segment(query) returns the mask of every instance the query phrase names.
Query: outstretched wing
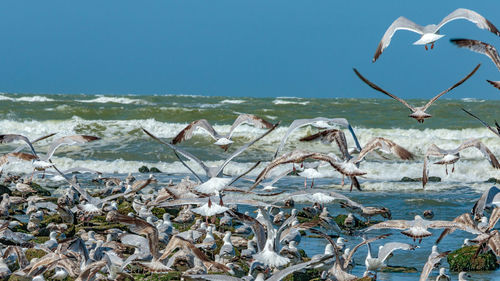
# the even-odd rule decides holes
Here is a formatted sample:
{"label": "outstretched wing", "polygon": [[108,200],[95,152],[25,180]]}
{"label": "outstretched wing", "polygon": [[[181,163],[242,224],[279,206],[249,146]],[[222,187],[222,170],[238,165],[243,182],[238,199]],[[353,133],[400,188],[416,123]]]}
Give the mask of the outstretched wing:
{"label": "outstretched wing", "polygon": [[476,119],[480,122],[491,131],[496,135],[500,137],[500,128],[499,130],[498,125],[496,130],[490,126],[485,122],[480,119],[480,118],[468,111],[463,108],[462,109],[462,110],[471,116]]}
{"label": "outstretched wing", "polygon": [[192,122],[188,125],[175,136],[172,140],[172,144],[176,144],[189,139],[192,137],[194,132],[199,128],[205,130],[213,139],[217,140],[220,136],[206,119],[201,119]]}
{"label": "outstretched wing", "polygon": [[472,51],[488,56],[495,64],[500,71],[500,57],[495,47],[491,45],[478,40],[464,39],[450,39],[450,42],[458,46],[459,47],[466,48]]}
{"label": "outstretched wing", "polygon": [[271,129],[273,126],[273,124],[267,121],[262,118],[252,114],[240,114],[237,118],[233,123],[230,129],[228,136],[230,139],[235,129],[239,126],[243,124],[250,124],[258,128],[264,128]]}
{"label": "outstretched wing", "polygon": [[379,43],[373,58],[372,62],[375,62],[382,53],[389,45],[392,38],[396,31],[401,30],[406,30],[414,32],[423,35],[423,27],[406,18],[401,16],[392,23],[386,31],[383,36]]}
{"label": "outstretched wing", "polygon": [[478,28],[482,29],[486,29],[500,37],[500,32],[492,23],[482,16],[476,12],[472,10],[461,8],[459,8],[454,11],[448,15],[436,26],[435,30],[437,31],[441,29],[444,25],[451,21],[459,19],[465,19],[472,22],[476,24]]}
{"label": "outstretched wing", "polygon": [[0,144],[4,144],[13,142],[18,141],[24,141],[30,148],[33,154],[33,155],[37,156],[37,154],[32,144],[27,137],[23,136],[24,135],[12,134],[3,134],[5,135],[0,135]]}
{"label": "outstretched wing", "polygon": [[378,137],[371,140],[365,145],[363,149],[358,156],[355,162],[359,162],[370,152],[376,149],[381,149],[385,152],[389,152],[395,155],[404,160],[409,160],[413,159],[414,155],[404,148],[400,146],[394,142],[388,139],[380,137]]}
{"label": "outstretched wing", "polygon": [[81,135],[73,135],[71,136],[67,136],[59,138],[53,141],[49,148],[47,154],[44,158],[44,160],[49,160],[53,155],[56,149],[63,145],[85,144],[86,143],[98,140],[101,138],[95,136]]}
{"label": "outstretched wing", "polygon": [[390,242],[383,245],[383,246],[379,251],[378,255],[378,259],[384,262],[393,251],[398,250],[411,250],[415,249],[415,246],[406,243],[394,242]]}
{"label": "outstretched wing", "polygon": [[398,101],[404,105],[408,108],[413,112],[415,111],[414,107],[413,107],[407,103],[407,102],[400,98],[384,90],[370,81],[364,77],[354,68],[355,69],[353,69],[356,74],[361,80],[374,89],[381,92],[394,99]]}
{"label": "outstretched wing", "polygon": [[431,99],[422,109],[424,111],[426,111],[430,105],[434,102],[440,97],[450,91],[457,87],[463,83],[471,77],[477,70],[480,66],[482,64],[478,64],[473,70],[473,71],[468,74],[468,75],[458,82],[449,88],[443,91]]}
{"label": "outstretched wing", "polygon": [[500,164],[494,154],[490,151],[488,147],[481,142],[480,140],[476,139],[472,139],[466,141],[460,145],[458,149],[457,147],[457,152],[470,147],[474,147],[481,151],[481,152],[485,158],[487,158],[490,163],[494,168],[499,169],[500,169]]}

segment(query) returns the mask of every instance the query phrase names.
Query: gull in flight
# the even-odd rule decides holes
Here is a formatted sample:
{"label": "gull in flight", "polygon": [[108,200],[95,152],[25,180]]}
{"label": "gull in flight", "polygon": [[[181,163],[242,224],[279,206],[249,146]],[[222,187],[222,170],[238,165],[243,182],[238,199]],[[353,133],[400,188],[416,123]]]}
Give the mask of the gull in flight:
{"label": "gull in flight", "polygon": [[197,129],[201,129],[209,133],[212,138],[217,141],[214,144],[218,145],[226,151],[233,142],[231,139],[235,129],[239,126],[243,124],[250,124],[258,128],[264,128],[271,129],[274,125],[267,121],[257,116],[250,114],[240,114],[234,122],[231,127],[229,131],[226,135],[222,135],[217,132],[213,127],[206,119],[202,119],[198,120],[192,122],[187,126],[172,139],[172,144],[177,144],[183,141],[190,139],[193,135],[193,134]]}
{"label": "gull in flight", "polygon": [[273,159],[277,158],[279,153],[284,147],[286,142],[289,137],[293,132],[301,127],[309,125],[318,125],[318,123],[321,127],[325,126],[329,126],[332,124],[343,126],[349,130],[355,142],[357,149],[361,152],[361,147],[352,127],[349,123],[345,118],[332,118],[316,117],[318,118],[306,119],[297,119],[292,122],[290,126],[275,153]]}
{"label": "gull in flight", "polygon": [[461,223],[449,221],[442,221],[438,220],[432,221],[424,219],[417,214],[413,220],[391,220],[379,223],[371,226],[364,230],[365,232],[370,231],[376,229],[396,229],[405,230],[400,233],[413,238],[414,241],[419,238],[420,242],[424,238],[432,235],[433,234],[426,229],[430,228],[441,228],[460,229],[464,231],[470,232],[474,234],[480,234],[481,232],[475,230]]}
{"label": "gull in flight", "polygon": [[437,245],[433,245],[431,253],[428,257],[428,259],[422,270],[422,272],[420,276],[419,281],[426,281],[433,268],[439,263],[441,259],[447,256],[450,252],[450,251],[440,253],[439,254]]}
{"label": "gull in flight", "polygon": [[488,20],[476,12],[468,9],[459,8],[454,11],[445,17],[438,25],[432,24],[424,26],[421,26],[402,16],[395,20],[389,27],[384,34],[377,48],[372,61],[375,62],[386,48],[388,47],[392,38],[396,31],[401,30],[408,30],[420,34],[421,38],[412,44],[417,45],[425,45],[425,49],[428,49],[427,44],[431,44],[431,49],[433,49],[435,40],[436,41],[446,35],[439,34],[440,29],[446,24],[451,21],[459,19],[465,19],[474,23],[481,29],[486,29],[500,37],[500,31]]}
{"label": "gull in flight", "polygon": [[461,80],[457,83],[449,88],[443,91],[434,97],[425,105],[421,107],[414,107],[410,105],[404,100],[384,90],[378,86],[368,80],[364,77],[354,68],[354,71],[359,78],[371,87],[376,90],[381,92],[398,101],[410,109],[412,113],[408,116],[415,119],[420,123],[423,123],[426,118],[432,117],[433,116],[427,113],[426,114],[426,110],[439,98],[443,95],[452,90],[463,83],[473,75],[477,70],[481,66],[478,64],[474,69],[474,70]]}
{"label": "gull in flight", "polygon": [[[500,57],[495,47],[489,44],[482,42],[478,40],[464,39],[451,39],[450,42],[451,42],[459,47],[466,48],[472,51],[488,56],[493,62],[496,66],[499,71],[500,69]],[[496,81],[486,80],[496,88],[500,89],[500,81]]]}
{"label": "gull in flight", "polygon": [[464,141],[460,146],[455,149],[448,150],[442,149],[435,145],[436,144],[431,144],[427,150],[424,160],[422,183],[424,189],[428,179],[427,162],[430,156],[441,157],[441,159],[433,164],[445,165],[446,173],[448,175],[447,165],[453,164],[452,171],[453,174],[454,170],[454,165],[460,158],[460,151],[469,148],[474,147],[481,151],[481,152],[488,160],[495,169],[500,169],[500,164],[497,159],[491,151],[482,142],[477,139],[472,139]]}
{"label": "gull in flight", "polygon": [[406,243],[394,242],[390,242],[383,245],[379,246],[377,258],[372,256],[372,251],[370,243],[367,243],[368,251],[367,255],[365,260],[366,270],[372,271],[376,271],[382,267],[386,267],[385,263],[390,257],[392,253],[396,250],[413,250],[417,247]]}

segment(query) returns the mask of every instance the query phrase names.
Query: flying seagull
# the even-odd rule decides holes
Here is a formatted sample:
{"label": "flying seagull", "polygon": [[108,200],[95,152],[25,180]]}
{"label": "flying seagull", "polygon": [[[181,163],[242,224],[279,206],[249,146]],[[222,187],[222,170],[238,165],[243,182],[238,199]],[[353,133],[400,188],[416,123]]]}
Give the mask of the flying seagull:
{"label": "flying seagull", "polygon": [[500,169],[500,164],[497,159],[487,146],[477,139],[472,139],[464,141],[459,147],[449,150],[442,149],[435,145],[436,144],[431,144],[427,150],[426,154],[424,158],[422,184],[424,188],[428,179],[428,175],[427,162],[429,157],[433,156],[437,157],[441,157],[441,159],[433,164],[445,165],[446,169],[446,173],[448,173],[447,169],[447,165],[453,165],[452,172],[454,172],[454,165],[460,158],[460,151],[469,148],[474,147],[481,151],[485,158],[491,163],[492,167],[496,169]]}
{"label": "flying seagull", "polygon": [[395,20],[389,27],[384,34],[377,48],[372,61],[375,62],[385,49],[389,46],[392,36],[399,30],[408,30],[420,34],[421,38],[412,44],[417,45],[425,45],[426,50],[428,49],[427,44],[431,44],[431,49],[433,48],[435,40],[436,41],[446,35],[439,34],[440,29],[448,22],[459,19],[465,19],[474,23],[481,29],[486,29],[500,37],[500,31],[488,20],[476,12],[468,9],[459,8],[454,11],[445,17],[438,25],[432,24],[424,26],[421,26],[402,16]]}
{"label": "flying seagull", "polygon": [[[500,57],[495,47],[489,44],[482,42],[478,40],[464,39],[450,39],[450,43],[451,42],[459,47],[466,48],[472,51],[483,54],[489,57],[493,62],[500,71]],[[500,81],[496,81],[486,80],[496,88],[500,89]]]}
{"label": "flying seagull", "polygon": [[415,119],[420,123],[423,123],[426,118],[432,117],[433,116],[425,112],[438,98],[460,85],[472,76],[477,70],[481,66],[478,64],[474,69],[474,70],[461,80],[457,83],[451,87],[443,91],[431,99],[427,104],[422,107],[414,107],[410,105],[402,99],[384,90],[378,86],[368,80],[364,77],[354,68],[354,71],[359,78],[371,87],[376,90],[381,92],[398,101],[404,105],[413,112],[408,116]]}
{"label": "flying seagull", "polygon": [[356,146],[359,151],[362,149],[356,136],[353,129],[349,123],[345,118],[333,118],[318,117],[310,119],[297,119],[292,122],[289,127],[285,135],[275,153],[273,159],[277,158],[279,153],[284,147],[287,140],[292,133],[293,132],[301,127],[309,125],[319,124],[333,124],[345,127],[349,130],[355,142]]}
{"label": "flying seagull", "polygon": [[177,144],[183,141],[190,139],[193,135],[193,134],[197,129],[201,129],[209,133],[212,138],[217,141],[214,144],[218,145],[225,150],[234,142],[231,139],[235,129],[239,126],[243,124],[250,124],[258,128],[265,128],[269,129],[273,127],[273,124],[257,116],[250,114],[240,114],[234,122],[231,127],[228,133],[224,135],[219,134],[207,120],[205,119],[196,120],[192,122],[187,126],[172,139],[172,144]]}

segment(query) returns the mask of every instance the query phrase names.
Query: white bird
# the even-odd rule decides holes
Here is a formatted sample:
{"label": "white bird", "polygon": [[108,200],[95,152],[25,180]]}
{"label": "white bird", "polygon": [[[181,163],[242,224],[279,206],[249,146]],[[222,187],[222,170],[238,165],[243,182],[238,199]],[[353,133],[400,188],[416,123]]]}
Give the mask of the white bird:
{"label": "white bird", "polygon": [[442,267],[441,267],[439,271],[439,275],[437,276],[435,281],[451,281],[450,277],[447,275],[446,274],[446,269]]}
{"label": "white bird", "polygon": [[416,107],[412,106],[402,99],[386,91],[373,83],[364,77],[355,69],[353,70],[359,78],[368,85],[372,88],[398,101],[408,108],[412,113],[408,116],[415,119],[420,123],[423,123],[427,117],[428,119],[433,115],[426,113],[426,111],[438,98],[462,84],[474,74],[480,66],[479,63],[474,69],[474,70],[461,80],[449,88],[443,91],[434,97],[430,100],[425,105],[420,107]]}
{"label": "white bird", "polygon": [[176,144],[189,139],[193,136],[193,134],[197,129],[201,129],[209,133],[212,138],[217,141],[213,144],[215,144],[226,150],[233,142],[231,139],[235,129],[239,126],[243,124],[250,124],[258,128],[265,128],[269,129],[273,127],[273,125],[267,121],[257,116],[250,114],[240,114],[234,122],[231,127],[229,131],[226,135],[220,135],[206,119],[202,119],[198,120],[192,122],[187,126],[172,139],[172,144]]}
{"label": "white bird", "polygon": [[459,19],[465,19],[474,23],[481,29],[486,29],[500,37],[500,31],[488,20],[476,12],[468,9],[459,8],[448,15],[437,25],[433,24],[421,26],[402,16],[395,20],[389,27],[384,34],[376,50],[373,60],[374,63],[385,49],[389,46],[392,36],[399,30],[408,30],[420,34],[421,38],[413,43],[415,45],[425,45],[426,50],[428,49],[427,44],[431,44],[431,49],[433,48],[435,40],[436,41],[446,35],[439,34],[440,29],[446,24],[451,21]]}
{"label": "white bird", "polygon": [[469,280],[465,278],[472,278],[472,276],[466,272],[460,272],[458,278],[459,278],[458,281],[467,281]]}
{"label": "white bird", "polygon": [[412,250],[416,248],[409,244],[397,242],[390,242],[383,245],[379,246],[377,257],[373,257],[370,243],[367,243],[368,251],[367,255],[365,259],[366,270],[375,271],[381,268],[386,266],[386,261],[392,253],[393,251],[398,250]]}
{"label": "white bird", "polygon": [[219,252],[219,256],[224,259],[232,259],[235,255],[235,251],[231,241],[231,233],[230,231],[226,231],[223,240],[223,244]]}

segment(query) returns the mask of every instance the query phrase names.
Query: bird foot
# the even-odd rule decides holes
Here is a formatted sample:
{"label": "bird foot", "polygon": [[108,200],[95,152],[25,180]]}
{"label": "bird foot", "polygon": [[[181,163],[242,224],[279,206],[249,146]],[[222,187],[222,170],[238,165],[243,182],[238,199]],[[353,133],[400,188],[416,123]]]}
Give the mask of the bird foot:
{"label": "bird foot", "polygon": [[425,46],[425,50],[427,51],[428,50],[428,46],[426,44]]}
{"label": "bird foot", "polygon": [[432,43],[431,46],[431,51],[434,47],[434,43]]}

